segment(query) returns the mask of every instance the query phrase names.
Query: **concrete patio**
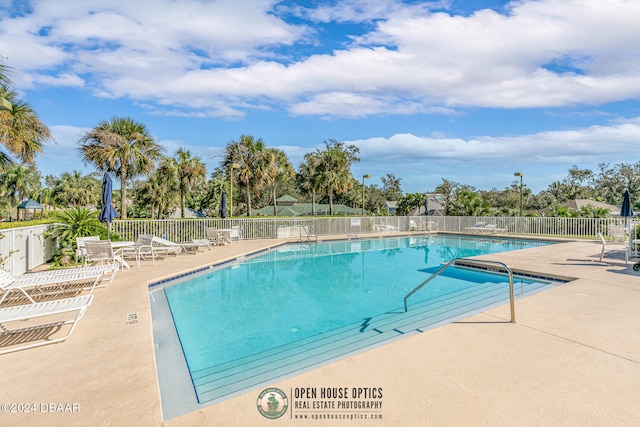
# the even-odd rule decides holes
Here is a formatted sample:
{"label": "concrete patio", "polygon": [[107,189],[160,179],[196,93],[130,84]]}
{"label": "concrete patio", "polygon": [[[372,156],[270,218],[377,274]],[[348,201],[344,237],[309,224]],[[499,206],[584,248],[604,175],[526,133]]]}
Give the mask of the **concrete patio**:
{"label": "concrete patio", "polygon": [[[0,356],[2,375],[0,382],[0,425],[23,426],[198,426],[202,425],[233,426],[283,425],[478,426],[559,425],[572,426],[640,426],[640,275],[618,254],[607,255],[603,263],[598,261],[601,245],[593,241],[568,242],[485,257],[508,263],[513,269],[570,277],[576,280],[516,301],[516,324],[509,323],[509,306],[501,306],[454,323],[379,347],[270,385],[284,391],[292,402],[294,389],[332,387],[382,389],[380,420],[294,420],[292,407],[278,420],[266,419],[257,409],[257,398],[263,388],[163,422],[154,355],[148,283],[199,267],[282,243],[278,240],[253,240],[220,247],[193,255],[181,255],[156,262],[143,261],[142,268],[121,271],[109,287],[94,290],[95,300],[71,337],[65,342]],[[30,412],[6,412],[10,410],[28,407]]]}

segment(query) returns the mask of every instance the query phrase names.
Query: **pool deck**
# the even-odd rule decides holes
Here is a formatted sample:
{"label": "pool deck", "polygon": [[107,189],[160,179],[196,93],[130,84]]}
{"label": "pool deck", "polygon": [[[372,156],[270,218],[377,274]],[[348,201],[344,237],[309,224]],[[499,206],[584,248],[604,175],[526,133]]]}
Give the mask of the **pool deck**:
{"label": "pool deck", "polygon": [[[383,388],[381,420],[292,420],[293,407],[279,420],[266,419],[256,408],[259,389],[163,422],[155,363],[148,286],[149,282],[279,244],[281,240],[242,241],[193,255],[182,255],[155,262],[143,261],[142,267],[120,272],[110,287],[94,290],[95,299],[69,339],[62,343],[1,355],[0,404],[0,425],[25,426],[198,426],[353,425],[406,426],[515,426],[526,425],[603,426],[640,426],[640,276],[618,253],[605,256],[605,262],[598,262],[601,245],[592,240],[566,243],[482,257],[505,262],[514,269],[572,277],[578,279],[516,302],[516,324],[509,322],[509,306],[502,306],[344,359],[271,385],[285,392],[292,402],[291,391],[300,388],[344,387],[349,388]],[[7,403],[34,404],[35,412],[5,412]]]}

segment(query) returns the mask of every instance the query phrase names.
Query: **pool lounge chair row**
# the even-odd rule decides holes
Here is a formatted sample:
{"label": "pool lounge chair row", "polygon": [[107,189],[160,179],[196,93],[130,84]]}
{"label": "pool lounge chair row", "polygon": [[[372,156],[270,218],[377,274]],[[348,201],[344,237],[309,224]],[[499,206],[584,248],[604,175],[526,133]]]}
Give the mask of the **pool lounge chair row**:
{"label": "pool lounge chair row", "polygon": [[[7,302],[15,304],[0,308],[0,355],[11,352],[64,341],[69,337],[93,300],[93,289],[110,285],[120,267],[117,263],[95,266],[64,269],[33,273],[26,273],[15,277],[0,269],[0,303]],[[85,295],[58,299],[60,295],[78,294],[85,291],[89,293]],[[60,320],[61,315],[75,313],[72,319]],[[64,325],[71,325],[63,336],[60,331]],[[9,298],[10,294],[18,297]]]}
{"label": "pool lounge chair row", "polygon": [[113,242],[109,240],[100,240],[97,236],[80,238],[77,239],[77,247],[79,248],[76,252],[77,259],[82,258],[85,266],[88,261],[95,263],[100,263],[104,262],[117,263],[123,268],[131,268],[126,259],[134,259],[139,269],[141,260],[150,258],[155,266],[155,262],[157,258],[163,258],[171,254],[176,255],[182,252],[194,254],[202,250],[210,248],[210,243],[208,239],[195,239],[191,242],[177,243],[152,235],[139,235],[135,242]]}
{"label": "pool lounge chair row", "polygon": [[496,224],[487,224],[484,222],[478,222],[471,227],[465,227],[464,229],[473,233],[486,234],[504,233],[509,230],[505,228],[498,228]]}

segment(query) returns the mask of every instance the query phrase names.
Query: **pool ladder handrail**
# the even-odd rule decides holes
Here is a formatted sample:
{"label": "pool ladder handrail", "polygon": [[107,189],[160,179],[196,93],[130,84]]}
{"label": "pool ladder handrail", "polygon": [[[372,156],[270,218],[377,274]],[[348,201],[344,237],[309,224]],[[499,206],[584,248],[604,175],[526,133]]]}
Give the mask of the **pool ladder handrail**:
{"label": "pool ladder handrail", "polygon": [[303,238],[303,231],[305,232],[304,236],[306,237],[306,241],[307,243],[311,243],[311,238],[314,238],[316,244],[318,241],[318,237],[315,233],[311,228],[312,227],[311,225],[308,229],[306,225],[301,225],[300,228],[300,234],[298,242],[302,244]]}
{"label": "pool ladder handrail", "polygon": [[406,313],[408,311],[407,304],[407,299],[453,264],[459,261],[463,261],[468,264],[474,264],[478,265],[489,264],[500,265],[506,270],[509,276],[510,307],[511,313],[511,323],[516,323],[515,314],[515,301],[514,294],[513,273],[511,268],[505,262],[486,260],[474,260],[467,258],[454,258],[441,267],[439,270],[434,273],[404,297],[404,308]]}

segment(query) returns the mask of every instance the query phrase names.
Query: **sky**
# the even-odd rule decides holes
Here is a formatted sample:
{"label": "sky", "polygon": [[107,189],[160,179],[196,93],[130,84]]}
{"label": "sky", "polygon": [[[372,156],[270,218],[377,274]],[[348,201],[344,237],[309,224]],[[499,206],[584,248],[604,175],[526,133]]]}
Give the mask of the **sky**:
{"label": "sky", "polygon": [[210,174],[220,163],[225,145],[244,134],[263,139],[266,146],[284,150],[297,170],[305,154],[322,148],[330,138],[358,146],[360,161],[351,167],[357,181],[370,174],[365,184],[383,186],[380,178],[391,173],[400,179],[404,193],[433,191],[444,179],[484,190],[505,189],[520,179],[513,174],[522,171],[524,184],[536,193],[565,178],[573,165],[598,172],[598,164],[631,164],[639,161],[640,141],[640,0],[432,0],[337,0],[333,1],[217,0],[0,0],[0,62],[12,68],[11,81],[54,135],[36,162],[42,176],[74,171],[95,172],[94,166],[84,164],[78,153],[79,139],[100,121],[127,116],[144,124],[170,157],[181,147],[204,161]]}

